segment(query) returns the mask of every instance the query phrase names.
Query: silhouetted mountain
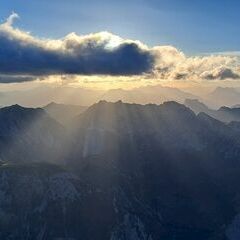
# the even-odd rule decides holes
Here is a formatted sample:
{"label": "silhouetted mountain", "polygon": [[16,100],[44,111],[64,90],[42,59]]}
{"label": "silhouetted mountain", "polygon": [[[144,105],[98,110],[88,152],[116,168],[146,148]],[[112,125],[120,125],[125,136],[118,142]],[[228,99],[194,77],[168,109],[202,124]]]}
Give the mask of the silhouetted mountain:
{"label": "silhouetted mountain", "polygon": [[158,104],[162,103],[166,101],[176,101],[182,103],[183,103],[185,99],[190,98],[195,98],[197,97],[189,93],[182,91],[179,89],[171,87],[164,87],[160,85],[156,85],[154,86],[148,86],[136,88],[128,90],[120,89],[113,89],[106,92],[101,98],[103,100],[114,102],[120,100],[124,102],[131,103],[146,104],[151,103]]}
{"label": "silhouetted mountain", "polygon": [[50,85],[25,90],[11,91],[0,92],[0,106],[7,106],[17,103],[23,106],[32,107],[45,106],[50,102],[54,102],[71,105],[89,106],[101,100],[106,100],[111,102],[115,102],[119,100],[130,103],[147,104],[151,103],[160,104],[166,101],[176,101],[180,103],[184,103],[185,99],[197,99],[205,103],[212,108],[216,109],[222,106],[232,106],[240,103],[240,88],[227,88],[219,87],[207,95],[200,92],[195,91],[197,95],[182,90],[177,88],[158,85],[140,87],[127,90],[125,89],[120,89],[100,90],[77,87],[71,87],[63,86],[53,87]]}
{"label": "silhouetted mountain", "polygon": [[240,126],[238,122],[233,122],[226,124],[202,112],[196,115],[193,111],[181,104],[174,102],[167,102],[161,105],[147,104],[149,105],[127,104],[120,101],[114,103],[102,101],[90,107],[74,119],[69,126],[72,140],[68,153],[65,157],[67,164],[64,168],[45,164],[11,164],[3,162],[0,168],[0,217],[5,220],[0,222],[0,239],[13,239],[17,236],[21,239],[58,239],[139,240],[183,240],[233,240],[239,238],[239,200],[240,192],[239,188],[240,174]]}
{"label": "silhouetted mountain", "polygon": [[13,105],[13,106],[2,108],[0,110],[0,157],[2,160],[26,162],[37,161],[48,161],[53,162],[57,159],[63,154],[62,147],[63,142],[66,140],[66,133],[63,127],[58,123],[47,115],[44,110],[40,109],[25,108],[18,105]]}
{"label": "silhouetted mountain", "polygon": [[185,105],[195,112],[197,114],[201,112],[203,112],[214,118],[223,122],[240,121],[240,108],[236,108],[222,107],[217,110],[210,109],[205,105],[197,100],[193,99],[188,99],[185,101]]}
{"label": "silhouetted mountain", "polygon": [[[73,158],[71,163],[85,181],[97,187],[107,195],[111,195],[112,191],[120,186],[133,210],[128,209],[125,218],[123,213],[118,213],[117,219],[125,219],[134,212],[135,219],[139,219],[144,229],[146,238],[159,239],[226,239],[226,233],[236,231],[231,223],[239,212],[237,202],[233,203],[238,197],[240,192],[238,186],[240,164],[238,160],[240,156],[240,149],[239,132],[237,133],[231,124],[227,125],[203,113],[196,115],[189,109],[172,101],[159,106],[155,105],[147,105],[125,104],[121,102],[111,103],[102,101],[91,107],[75,121],[75,126],[79,126],[79,131],[74,126],[77,142]],[[121,236],[130,236],[126,221],[122,220],[115,239],[125,239]],[[135,209],[137,201],[141,206],[141,211]],[[141,214],[144,208],[150,215]],[[114,216],[111,221],[116,222]]]}
{"label": "silhouetted mountain", "polygon": [[8,91],[0,93],[0,101],[1,105],[11,105],[16,103],[16,102],[24,106],[33,107],[42,106],[46,105],[50,102],[55,102],[62,103],[67,105],[78,104],[76,105],[87,106],[91,105],[101,100],[105,100],[114,102],[120,100],[131,103],[137,103],[142,104],[153,103],[157,104],[162,103],[165,101],[172,101],[172,100],[183,103],[186,98],[197,98],[197,97],[189,93],[180,90],[176,88],[168,87],[164,87],[160,85],[150,86],[135,88],[129,90],[119,89],[112,89],[107,91],[90,89],[61,86],[62,87],[52,87],[47,85],[45,86],[39,87],[32,89],[26,90],[12,91]]}
{"label": "silhouetted mountain", "polygon": [[0,93],[0,105],[11,105],[17,103],[24,106],[31,107],[35,107],[47,105],[50,102],[55,102],[67,104],[77,104],[85,106],[88,106],[100,100],[100,96],[102,95],[104,91],[81,88],[68,87],[64,86],[58,87],[52,87],[47,85],[45,86],[39,87],[27,90],[11,91],[4,92]]}
{"label": "silhouetted mountain", "polygon": [[68,123],[75,117],[87,109],[87,107],[75,105],[67,105],[52,102],[42,108],[53,118],[62,124],[64,124],[64,125]]}
{"label": "silhouetted mountain", "polygon": [[[131,137],[143,138],[142,141],[148,138],[148,143],[154,137],[158,144],[164,145],[164,148],[173,147],[184,149],[191,147],[198,149],[200,149],[207,144],[200,139],[208,127],[208,134],[213,133],[211,134],[218,138],[218,132],[223,129],[227,129],[227,125],[217,121],[221,125],[221,129],[216,129],[211,126],[206,126],[206,122],[197,116],[188,108],[175,102],[167,102],[159,106],[152,104],[147,105],[129,104],[125,104],[120,101],[116,103],[109,103],[105,101],[100,101],[99,103],[92,106],[77,118],[72,126],[77,137],[81,136],[83,143],[80,144],[82,148],[89,151],[83,151],[83,155],[85,154],[88,156],[97,153],[95,152],[91,153],[91,149],[92,149],[101,151],[112,146],[114,138],[115,139],[120,142],[121,138],[132,136]],[[108,136],[110,141],[107,145],[108,140]],[[79,127],[79,131],[75,130]]]}
{"label": "silhouetted mountain", "polygon": [[230,108],[240,108],[240,104],[235,104],[237,105],[234,105]]}
{"label": "silhouetted mountain", "polygon": [[194,111],[195,114],[199,114],[197,113],[203,112],[207,113],[212,110],[208,108],[208,106],[201,102],[197,99],[187,99],[184,101],[184,105],[188,107],[193,111]]}
{"label": "silhouetted mountain", "polygon": [[206,96],[206,100],[210,105],[215,107],[218,108],[222,106],[230,106],[235,105],[240,103],[240,91],[234,88],[231,88],[217,87],[215,90]]}

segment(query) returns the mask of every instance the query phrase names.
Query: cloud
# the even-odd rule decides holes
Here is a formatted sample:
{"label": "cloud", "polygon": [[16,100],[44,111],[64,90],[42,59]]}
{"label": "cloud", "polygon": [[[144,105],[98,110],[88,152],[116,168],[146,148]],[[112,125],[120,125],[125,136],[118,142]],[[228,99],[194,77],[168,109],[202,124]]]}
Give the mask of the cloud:
{"label": "cloud", "polygon": [[13,27],[14,20],[19,18],[18,14],[13,13],[7,18],[6,22],[0,25],[0,73],[3,77],[0,76],[0,82],[14,82],[29,81],[38,76],[65,74],[88,75],[103,75],[120,76],[151,75],[157,78],[170,80],[175,79],[186,79],[190,78],[211,80],[216,79],[220,80],[229,78],[234,79],[239,78],[239,62],[237,57],[220,55],[218,56],[188,57],[182,52],[172,46],[157,46],[150,48],[139,41],[128,40],[107,32],[102,32],[81,36],[75,33],[71,33],[60,39],[44,39],[33,36],[31,33]]}
{"label": "cloud", "polygon": [[154,62],[154,58],[144,45],[136,41],[124,40],[108,32],[103,32],[82,36],[72,33],[63,38],[58,40],[42,39],[37,38],[28,33],[12,27],[12,22],[16,19],[18,15],[13,13],[4,24],[0,25],[0,72],[6,74],[12,73],[15,74],[32,74],[36,75],[59,74],[83,74],[87,75],[98,74],[121,75],[135,75],[150,71],[153,67]]}
{"label": "cloud", "polygon": [[240,77],[240,75],[236,73],[231,69],[224,67],[220,67],[215,69],[214,69],[211,71],[207,71],[202,73],[201,76],[202,78],[210,80],[221,79],[219,80],[232,79],[239,79]]}
{"label": "cloud", "polygon": [[14,20],[19,18],[19,15],[17,13],[13,12],[7,19],[5,24],[9,26],[11,26],[13,24]]}
{"label": "cloud", "polygon": [[181,61],[176,62],[174,66],[171,66],[168,70],[166,78],[175,79],[192,79],[196,80],[198,79],[211,80],[215,80],[236,79],[240,76],[238,68],[239,64],[239,61],[237,57],[224,56],[220,56],[210,55],[212,56],[200,57],[186,57]]}

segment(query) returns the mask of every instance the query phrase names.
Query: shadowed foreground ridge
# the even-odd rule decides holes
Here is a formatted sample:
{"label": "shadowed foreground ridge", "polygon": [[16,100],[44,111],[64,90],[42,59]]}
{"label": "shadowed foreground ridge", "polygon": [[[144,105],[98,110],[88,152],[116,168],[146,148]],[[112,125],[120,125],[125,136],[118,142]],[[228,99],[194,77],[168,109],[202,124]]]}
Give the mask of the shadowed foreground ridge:
{"label": "shadowed foreground ridge", "polygon": [[[238,122],[224,123],[202,112],[197,115],[184,105],[173,102],[167,102],[161,105],[147,104],[149,105],[127,104],[120,101],[115,103],[102,101],[90,107],[74,119],[64,128],[41,109],[27,109],[17,106],[0,110],[0,132],[2,144],[8,145],[12,136],[19,138],[22,143],[19,154],[1,153],[2,159],[0,170],[0,239],[31,239],[138,240],[193,240],[234,240],[240,238],[238,230],[240,226],[239,216],[240,146],[240,134]],[[26,126],[32,126],[34,134],[25,134]],[[33,147],[35,143],[44,154],[36,153]],[[52,153],[58,153],[52,158]]]}

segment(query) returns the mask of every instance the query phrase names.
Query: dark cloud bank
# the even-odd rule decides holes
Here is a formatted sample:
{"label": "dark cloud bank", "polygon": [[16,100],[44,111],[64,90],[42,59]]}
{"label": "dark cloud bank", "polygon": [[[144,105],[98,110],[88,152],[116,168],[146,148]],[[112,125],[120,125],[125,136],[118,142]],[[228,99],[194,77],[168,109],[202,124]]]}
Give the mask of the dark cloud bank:
{"label": "dark cloud bank", "polygon": [[113,49],[106,49],[104,45],[98,45],[92,41],[83,46],[76,46],[73,53],[64,52],[48,49],[44,49],[43,47],[29,43],[25,44],[0,33],[0,55],[1,59],[0,64],[0,72],[7,74],[28,74],[30,73],[36,75],[61,74],[84,74],[89,75],[98,74],[121,75],[135,75],[150,71],[153,67],[154,62],[154,58],[148,51],[140,49],[136,43],[123,43]]}
{"label": "dark cloud bank", "polygon": [[37,38],[28,33],[13,27],[13,20],[19,16],[13,12],[6,22],[0,25],[0,82],[4,83],[9,82],[15,82],[30,81],[37,77],[46,75],[69,74],[96,75],[114,75],[112,76],[124,75],[128,76],[149,73],[153,73],[160,78],[169,79],[181,79],[187,77],[196,76],[203,79],[213,80],[218,79],[222,80],[228,78],[234,79],[239,78],[239,74],[232,68],[233,58],[227,57],[213,57],[213,56],[202,58],[197,57],[193,58],[187,58],[184,54],[173,47],[169,46],[158,46],[153,48],[149,48],[138,41],[126,40],[107,32],[103,32],[82,36],[72,33],[61,39],[54,40]]}

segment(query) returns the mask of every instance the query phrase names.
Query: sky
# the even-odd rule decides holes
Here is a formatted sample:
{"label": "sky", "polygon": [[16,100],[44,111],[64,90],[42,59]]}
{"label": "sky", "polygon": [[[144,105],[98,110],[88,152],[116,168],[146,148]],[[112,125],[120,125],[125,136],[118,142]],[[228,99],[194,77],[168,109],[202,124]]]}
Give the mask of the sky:
{"label": "sky", "polygon": [[99,1],[87,0],[47,0],[10,0],[12,1],[2,0],[0,4],[0,15],[2,20],[6,18],[13,10],[20,15],[22,21],[16,24],[40,37],[62,37],[70,32],[75,32],[79,34],[87,34],[91,32],[109,31],[126,38],[135,39],[139,39],[150,46],[167,44],[175,46],[190,54],[196,54],[210,52],[235,51],[240,50],[240,29],[238,25],[240,4],[238,0],[164,0],[124,0],[120,1],[112,0]]}
{"label": "sky", "polygon": [[[86,83],[104,82],[102,77],[113,86],[117,83],[125,83],[144,79],[153,81],[157,79],[168,80],[234,80],[239,79],[240,73],[239,61],[240,51],[240,38],[239,17],[240,2],[236,0],[204,0],[200,1],[194,0],[124,0],[120,1],[110,0],[101,1],[91,0],[40,0],[10,0],[12,1],[2,0],[0,4],[0,57],[5,60],[0,61],[0,83],[22,83],[35,80],[39,81],[55,77],[56,80],[61,74],[61,81],[67,79],[67,82],[82,82],[83,76]],[[114,80],[109,82],[109,76]]]}

